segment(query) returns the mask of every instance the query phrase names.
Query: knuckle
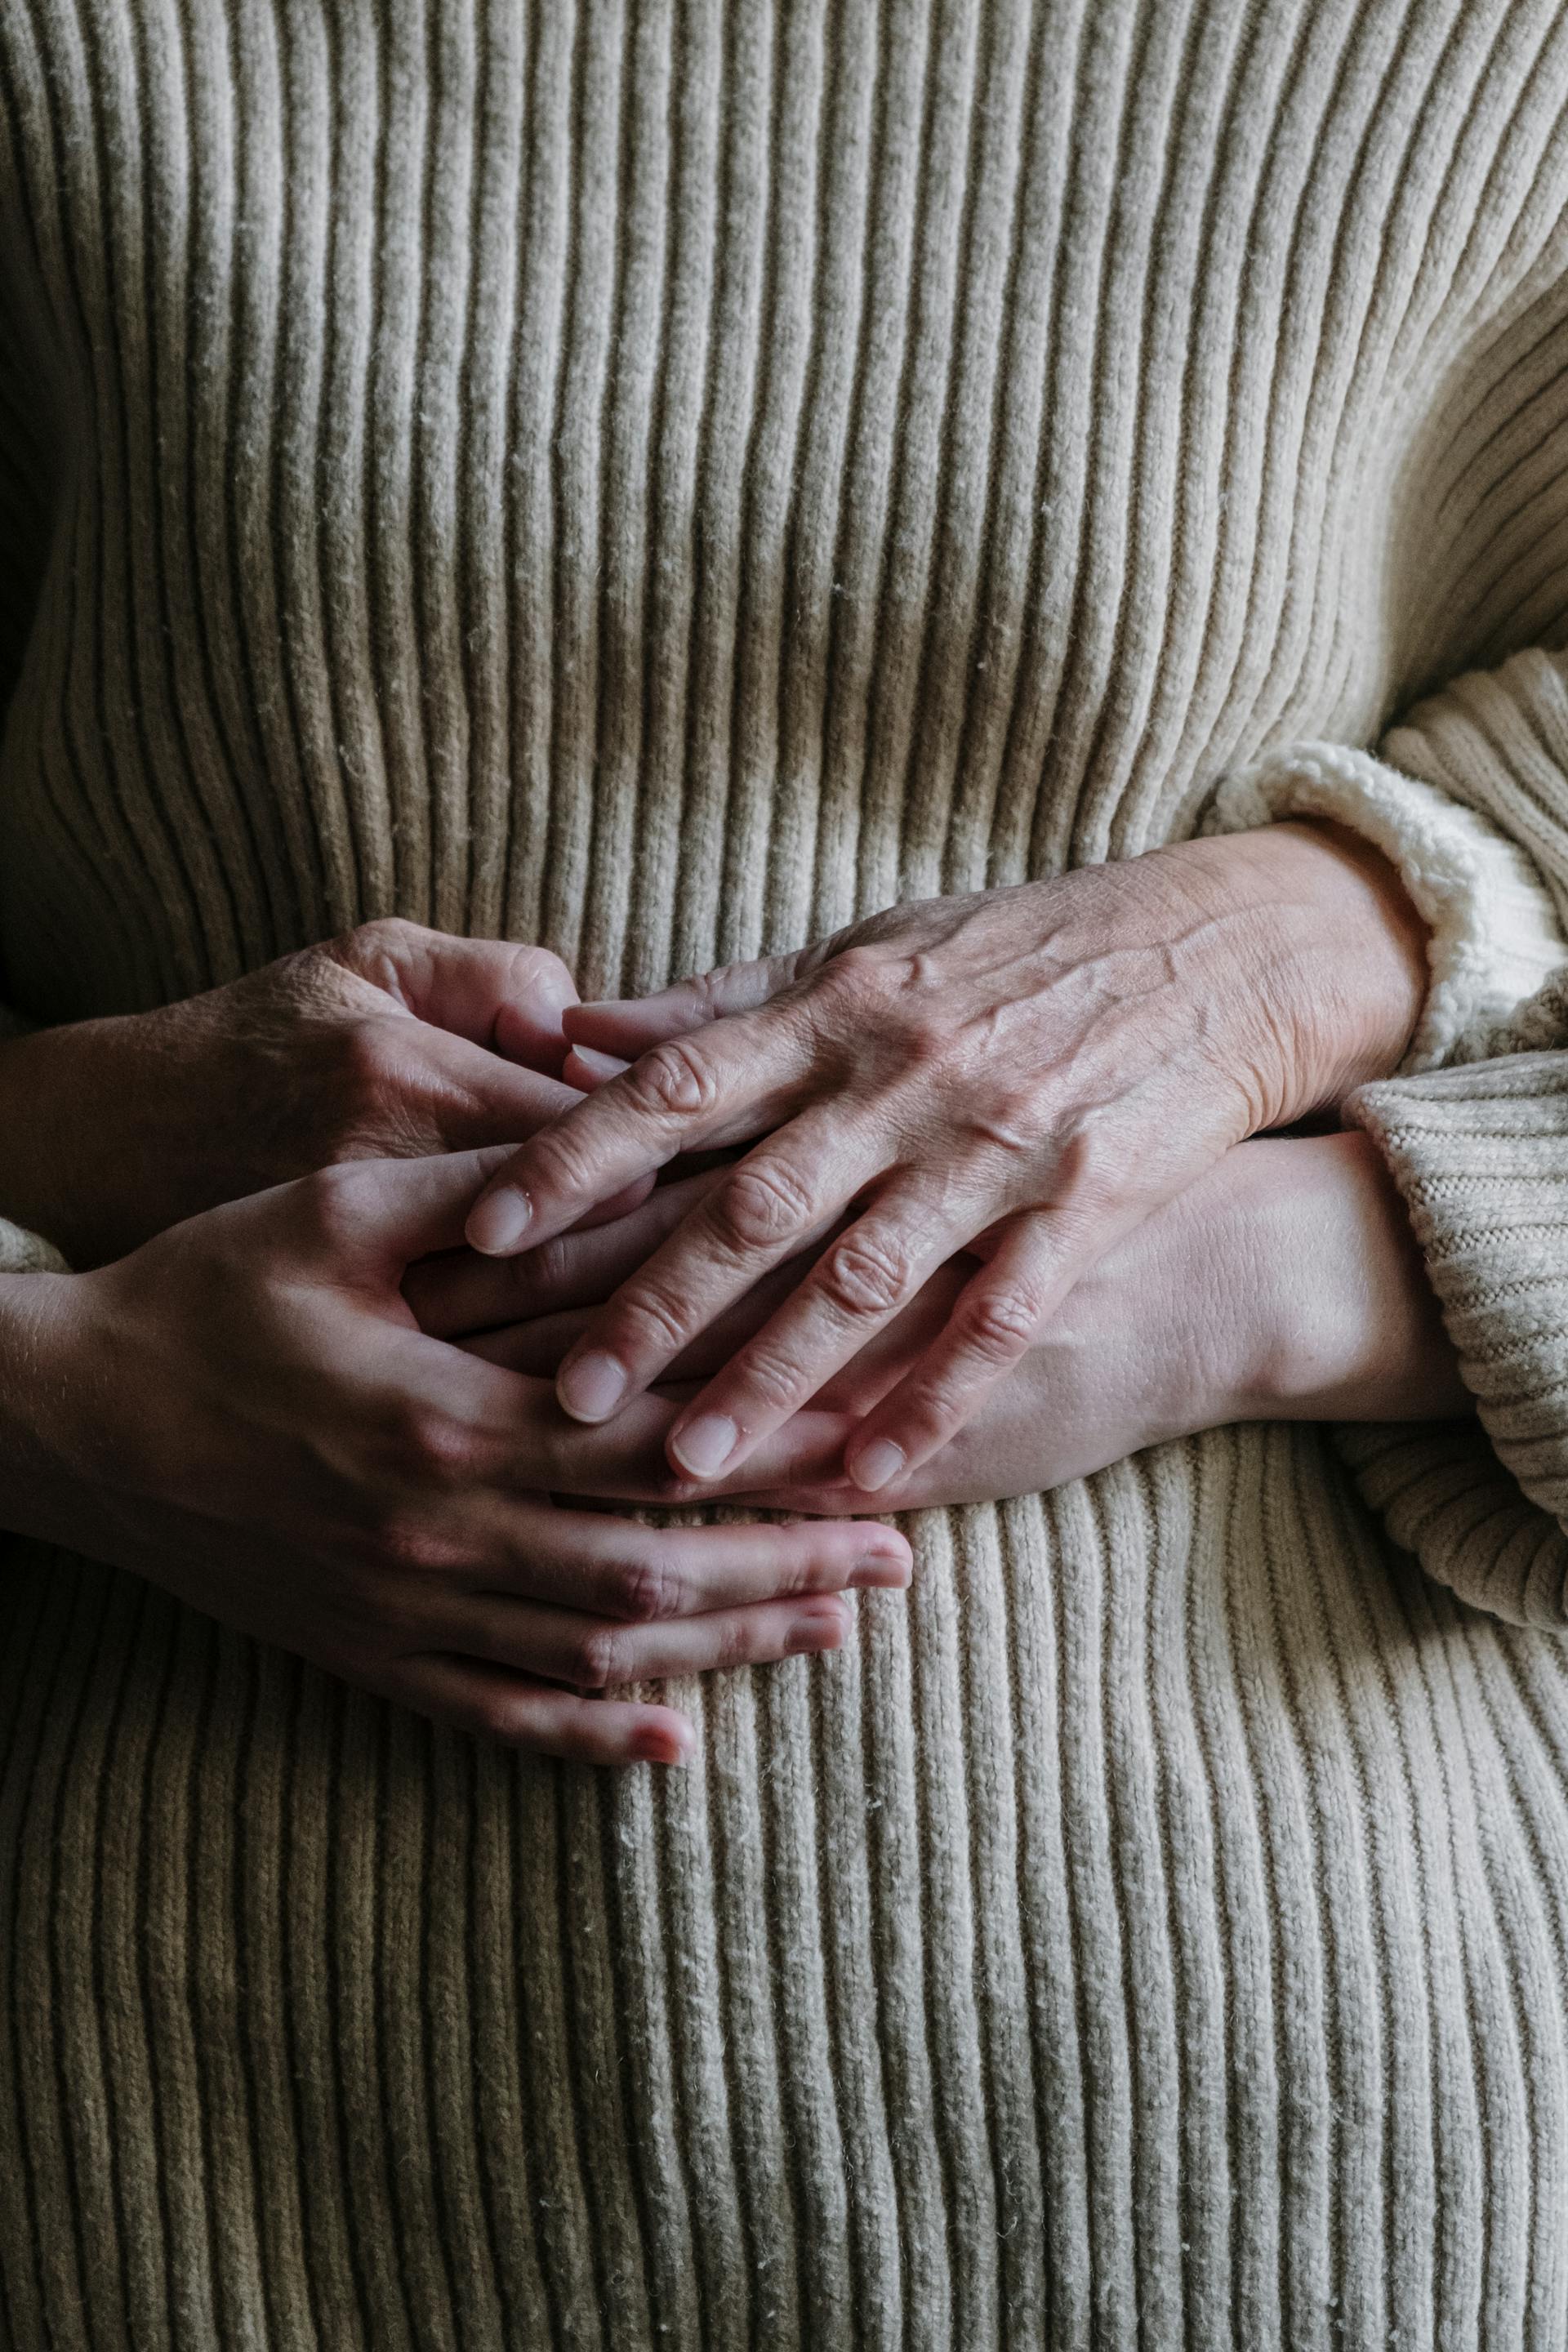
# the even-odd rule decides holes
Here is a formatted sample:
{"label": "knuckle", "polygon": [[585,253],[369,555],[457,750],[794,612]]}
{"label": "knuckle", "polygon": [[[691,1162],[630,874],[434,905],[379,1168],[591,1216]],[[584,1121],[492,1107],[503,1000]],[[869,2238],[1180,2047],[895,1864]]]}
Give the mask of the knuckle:
{"label": "knuckle", "polygon": [[762,1645],[752,1620],[743,1612],[736,1612],[727,1616],[715,1627],[714,1664],[721,1670],[733,1670],[752,1663],[757,1657]]}
{"label": "knuckle", "polygon": [[869,944],[857,941],[839,950],[823,969],[819,983],[832,993],[860,1001],[881,991],[887,969],[885,953]]}
{"label": "knuckle", "polygon": [[590,1625],[572,1637],[568,1650],[568,1660],[572,1680],[585,1688],[605,1688],[618,1679],[624,1679],[622,1637],[612,1625]]}
{"label": "knuckle", "polygon": [[338,1036],[335,1081],[341,1105],[350,1118],[381,1108],[398,1092],[399,1055],[387,1022],[374,1016],[354,1021],[344,1026]]}
{"label": "knuckle", "polygon": [[689,1325],[689,1307],[647,1284],[626,1294],[618,1304],[618,1334],[636,1356],[651,1349],[679,1351],[691,1336]]}
{"label": "knuckle", "polygon": [[711,1017],[721,1016],[734,968],[723,965],[694,975],[683,984],[684,989],[689,990],[695,1007]]}
{"label": "knuckle", "polygon": [[441,935],[400,916],[384,916],[369,919],[329,941],[323,952],[333,964],[380,990],[401,1004],[405,1001],[404,977]]}
{"label": "knuckle", "polygon": [[1009,1360],[1030,1344],[1038,1328],[1040,1310],[1037,1296],[1025,1286],[1016,1286],[979,1293],[963,1315],[963,1334],[973,1349],[986,1357]]}
{"label": "knuckle", "polygon": [[546,948],[531,943],[519,943],[510,948],[510,976],[514,984],[526,993],[543,986],[551,989],[572,988],[571,974],[563,959]]}
{"label": "knuckle", "polygon": [[363,1164],[351,1160],[331,1163],[298,1180],[293,1189],[293,1206],[303,1237],[335,1253],[342,1244],[361,1243],[378,1200],[377,1183]]}
{"label": "knuckle", "polygon": [[1046,1126],[1037,1089],[1010,1081],[991,1084],[983,1098],[962,1107],[961,1120],[973,1144],[1009,1159],[1037,1150]]}
{"label": "knuckle", "polygon": [[711,1110],[718,1098],[718,1082],[710,1059],[695,1040],[673,1038],[649,1050],[634,1064],[625,1081],[638,1106],[661,1117],[701,1116]]}
{"label": "knuckle", "polygon": [[541,1130],[526,1146],[529,1186],[535,1193],[569,1195],[593,1181],[596,1172],[594,1150],[569,1116],[556,1125]]}
{"label": "knuckle", "polygon": [[1129,1160],[1125,1136],[1105,1113],[1090,1110],[1080,1113],[1063,1139],[1058,1153],[1058,1190],[1076,1208],[1088,1209],[1115,1202],[1127,1188]]}
{"label": "knuckle", "polygon": [[612,1564],[604,1576],[604,1597],[610,1612],[627,1622],[650,1622],[676,1614],[679,1603],[679,1580],[667,1565],[649,1557],[629,1556]]}
{"label": "knuckle", "polygon": [[574,1239],[570,1234],[556,1235],[513,1258],[499,1261],[513,1309],[541,1311],[570,1286],[574,1261]]}
{"label": "knuckle", "polygon": [[374,976],[389,962],[395,962],[413,947],[432,936],[425,928],[397,915],[372,918],[336,935],[325,944],[324,952],[333,960],[363,976]]}
{"label": "knuckle", "polygon": [[753,1342],[739,1364],[749,1411],[753,1412],[760,1407],[764,1413],[793,1411],[819,1387],[828,1375],[819,1363],[814,1369],[805,1334],[796,1334],[795,1352],[787,1354],[765,1349]]}
{"label": "knuckle", "polygon": [[346,936],[347,944],[359,954],[373,957],[388,953],[395,953],[435,936],[426,928],[401,916],[388,915],[371,919],[354,927]]}
{"label": "knuckle", "polygon": [[831,1303],[842,1312],[855,1317],[885,1313],[898,1305],[912,1286],[912,1272],[907,1252],[891,1238],[860,1238],[852,1234],[836,1246],[823,1262],[823,1286]]}
{"label": "knuckle", "polygon": [[721,1242],[730,1249],[745,1252],[791,1241],[807,1227],[813,1213],[811,1195],[803,1179],[784,1161],[774,1160],[742,1164],[715,1194],[710,1212],[712,1225]]}
{"label": "knuckle", "polygon": [[387,1439],[395,1459],[422,1482],[442,1487],[460,1483],[474,1471],[479,1448],[477,1433],[465,1423],[443,1408],[416,1399],[399,1402],[391,1414]]}
{"label": "knuckle", "polygon": [[[416,1517],[394,1512],[385,1516],[376,1529],[369,1553],[375,1570],[422,1579],[444,1575],[464,1564],[463,1549],[443,1530]],[[374,1593],[374,1612],[379,1622],[387,1625],[400,1606],[384,1586],[378,1583]]]}

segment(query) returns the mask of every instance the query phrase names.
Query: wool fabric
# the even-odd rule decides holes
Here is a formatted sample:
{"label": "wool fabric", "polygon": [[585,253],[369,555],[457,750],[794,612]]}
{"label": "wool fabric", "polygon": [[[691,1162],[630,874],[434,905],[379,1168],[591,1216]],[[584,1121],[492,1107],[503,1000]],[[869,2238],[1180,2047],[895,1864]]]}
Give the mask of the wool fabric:
{"label": "wool fabric", "polygon": [[[442,1731],[216,1624],[129,1575],[18,1542],[0,1570],[0,2343],[10,2352],[839,2352],[1562,2350],[1568,2337],[1568,1015],[1554,990],[1568,873],[1568,11],[1544,0],[10,0],[0,19],[0,948],[13,1018],[42,1024],[159,1005],[377,914],[550,945],[595,995],[798,943],[903,897],[1004,884],[1310,808],[1358,824],[1397,858],[1434,930],[1434,983],[1412,1067],[1357,1100],[1406,1194],[1480,1410],[1473,1426],[1221,1429],[1020,1501],[911,1516],[912,1591],[862,1597],[843,1654],[675,1686],[701,1734],[690,1770],[598,1775]],[[5,1264],[47,1263],[48,1236],[12,1235]]]}

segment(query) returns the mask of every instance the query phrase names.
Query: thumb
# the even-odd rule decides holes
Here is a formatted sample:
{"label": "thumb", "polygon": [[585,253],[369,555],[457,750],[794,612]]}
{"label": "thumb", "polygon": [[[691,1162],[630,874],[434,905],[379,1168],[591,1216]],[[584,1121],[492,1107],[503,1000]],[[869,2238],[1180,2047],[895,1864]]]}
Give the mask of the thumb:
{"label": "thumb", "polygon": [[562,1026],[572,1045],[628,1060],[671,1037],[684,1034],[731,1014],[755,1010],[795,982],[816,958],[816,950],[805,950],[780,956],[735,964],[687,979],[643,999],[572,1004],[562,1010]]}
{"label": "thumb", "polygon": [[427,1024],[549,1075],[559,1076],[567,1047],[560,1022],[563,1008],[576,1003],[576,990],[565,965],[550,950],[531,944],[458,937],[400,920],[365,926],[338,950],[352,966],[395,998],[408,1012]]}

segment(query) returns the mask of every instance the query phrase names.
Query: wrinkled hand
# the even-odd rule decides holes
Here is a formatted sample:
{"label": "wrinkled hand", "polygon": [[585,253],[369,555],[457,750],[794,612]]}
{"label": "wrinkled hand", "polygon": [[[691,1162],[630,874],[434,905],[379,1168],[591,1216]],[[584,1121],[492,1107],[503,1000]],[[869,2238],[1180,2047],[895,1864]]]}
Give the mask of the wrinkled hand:
{"label": "wrinkled hand", "polygon": [[[1233,1422],[1260,1419],[1429,1419],[1473,1411],[1396,1188],[1369,1139],[1357,1132],[1242,1144],[1148,1218],[1087,1272],[1037,1340],[942,1451],[882,1492],[887,1510],[998,1500],[1088,1475],[1151,1444]],[[410,1269],[407,1290],[423,1320],[487,1360],[540,1377],[552,1374],[600,1302],[715,1180],[704,1178],[663,1189],[617,1223],[572,1234],[519,1260],[495,1262],[460,1252]],[[967,1276],[962,1263],[940,1269],[912,1303],[754,1456],[767,1480],[739,1468],[711,1489],[731,1501],[811,1513],[854,1508],[858,1493],[838,1466],[845,1444],[940,1331]],[[773,1276],[696,1341],[675,1370],[687,1380],[705,1378],[771,1311],[781,1277]]]}
{"label": "wrinkled hand", "polygon": [[493,1254],[537,1248],[623,1186],[688,1150],[762,1140],[706,1191],[682,1223],[619,1288],[565,1357],[557,1386],[566,1410],[586,1422],[607,1418],[670,1369],[708,1325],[781,1263],[817,1252],[776,1309],[675,1419],[669,1458],[693,1479],[726,1477],[913,1300],[941,1265],[966,1248],[984,1256],[915,1361],[851,1434],[846,1468],[862,1492],[896,1491],[955,1433],[990,1383],[1019,1361],[1089,1265],[1245,1137],[1337,1100],[1353,1083],[1396,1066],[1422,1001],[1424,934],[1392,871],[1356,838],[1324,825],[1282,824],[1255,835],[1190,844],[1038,884],[893,909],[797,955],[721,971],[634,1004],[567,1008],[563,1023],[577,1051],[564,1069],[598,1091],[514,1155],[487,1187],[467,1223],[469,1242]]}
{"label": "wrinkled hand", "polygon": [[847,1633],[846,1588],[907,1582],[909,1548],[896,1532],[868,1523],[658,1528],[554,1503],[553,1494],[659,1489],[668,1410],[651,1398],[616,1432],[583,1430],[561,1416],[552,1390],[422,1334],[399,1290],[409,1259],[456,1243],[465,1210],[496,1154],[343,1165],[179,1224],[119,1262],[87,1276],[11,1276],[0,1292],[1,1444],[7,1465],[5,1525],[135,1571],[209,1613],[392,1699],[517,1744],[596,1762],[678,1761],[690,1749],[689,1725],[669,1706],[584,1696],[611,1685],[834,1648]]}
{"label": "wrinkled hand", "polygon": [[577,996],[564,965],[546,950],[496,941],[461,940],[389,919],[282,959],[239,981],[148,1013],[88,1021],[8,1041],[0,1051],[0,1198],[7,1213],[47,1234],[77,1267],[102,1264],[187,1216],[334,1162],[358,1158],[412,1157],[521,1139],[578,1098],[559,1078],[566,1047],[560,1014]]}

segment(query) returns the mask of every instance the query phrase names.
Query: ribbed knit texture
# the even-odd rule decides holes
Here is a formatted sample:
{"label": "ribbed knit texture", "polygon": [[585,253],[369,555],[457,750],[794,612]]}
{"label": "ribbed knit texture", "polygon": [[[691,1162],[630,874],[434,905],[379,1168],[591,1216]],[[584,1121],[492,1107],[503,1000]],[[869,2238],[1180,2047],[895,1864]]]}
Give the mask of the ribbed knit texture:
{"label": "ribbed knit texture", "polygon": [[[0,937],[11,1003],[34,1021],[156,1004],[378,912],[547,941],[599,992],[800,940],[904,894],[1009,881],[1191,835],[1226,773],[1300,739],[1382,756],[1521,845],[1568,909],[1568,688],[1556,646],[1568,614],[1568,16],[1434,0],[11,0],[0,16]],[[866,1601],[845,1654],[683,1688],[704,1735],[691,1771],[596,1777],[437,1732],[98,1567],[14,1546],[0,1580],[0,2344],[177,2352],[1131,2352],[1568,2345],[1568,1660],[1548,1494],[1552,1429],[1504,1427],[1506,1377],[1481,1427],[1440,1433],[1470,1571],[1426,1574],[1401,1498],[1307,1428],[1214,1433],[1038,1499],[916,1517],[913,1593]],[[1534,1195],[1506,1178],[1475,1278],[1478,1362]],[[1552,1160],[1554,1129],[1526,1086],[1494,1130]]]}

